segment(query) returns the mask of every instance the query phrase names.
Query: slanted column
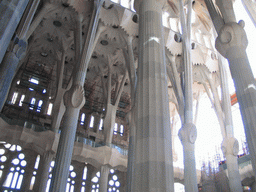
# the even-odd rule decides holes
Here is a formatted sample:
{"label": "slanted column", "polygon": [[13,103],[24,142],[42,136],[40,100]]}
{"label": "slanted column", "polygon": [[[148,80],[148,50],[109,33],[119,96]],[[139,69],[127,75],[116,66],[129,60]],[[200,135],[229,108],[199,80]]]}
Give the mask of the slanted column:
{"label": "slanted column", "polygon": [[255,120],[256,112],[256,84],[249,62],[246,52],[246,48],[248,43],[246,35],[244,29],[244,22],[240,21],[239,23],[231,22],[226,24],[221,28],[218,36],[216,40],[216,48],[224,57],[228,59],[231,73],[235,85],[236,91],[237,96],[244,125],[246,136],[247,141],[251,157],[254,173],[256,173],[256,159],[254,158],[256,154],[256,118]]}
{"label": "slanted column", "polygon": [[108,190],[108,177],[110,169],[107,165],[102,165],[101,168],[100,172],[99,187],[99,192],[107,192]]}
{"label": "slanted column", "polygon": [[163,32],[162,19],[162,7],[165,1],[155,0],[143,0],[135,2],[140,6],[139,12],[140,16],[139,26],[139,51],[138,74],[136,109],[136,128],[134,152],[135,154],[133,171],[132,188],[132,192],[160,192],[164,191],[173,192],[174,190],[173,164],[172,159],[172,142],[167,86],[167,80],[165,56]]}
{"label": "slanted column", "polygon": [[2,0],[0,3],[0,19],[1,17],[0,24],[0,63],[1,63],[12,37],[18,25],[27,5],[29,1],[30,0]]}
{"label": "slanted column", "polygon": [[[28,13],[22,27],[19,32],[15,38],[13,42],[13,44],[10,49],[2,59],[1,54],[6,52],[1,48],[6,46],[4,45],[7,43],[7,47],[8,45],[10,40],[6,42],[4,42],[5,38],[6,37],[1,36],[1,31],[0,34],[0,61],[2,61],[0,68],[0,111],[1,111],[4,105],[6,99],[8,95],[11,84],[15,74],[17,71],[19,62],[23,59],[26,53],[27,43],[25,36],[36,10],[39,3],[39,0],[34,0]],[[28,0],[20,0],[18,4],[16,5],[17,7],[12,11],[18,12],[18,15],[23,13],[23,7],[25,8],[27,4]],[[1,8],[6,8],[7,2],[8,1],[2,1],[0,5],[0,11],[1,13]],[[8,33],[8,37],[12,37],[13,33],[12,33],[6,29],[3,33]],[[8,21],[11,22],[7,25],[15,25],[14,23],[18,21]],[[5,19],[1,18],[0,27],[1,28],[1,22],[5,22]],[[14,1],[7,6],[13,7]],[[1,6],[2,3],[6,5]],[[5,44],[1,44],[2,42],[6,43]],[[3,27],[2,29],[4,29],[4,25]],[[15,15],[17,14],[12,14]],[[14,29],[15,30],[16,26]]]}
{"label": "slanted column", "polygon": [[35,191],[41,192],[45,192],[47,184],[49,174],[49,170],[52,159],[53,161],[54,153],[50,151],[46,151],[48,152],[44,152],[44,154],[40,156],[39,166],[38,169],[35,182],[33,189]]}

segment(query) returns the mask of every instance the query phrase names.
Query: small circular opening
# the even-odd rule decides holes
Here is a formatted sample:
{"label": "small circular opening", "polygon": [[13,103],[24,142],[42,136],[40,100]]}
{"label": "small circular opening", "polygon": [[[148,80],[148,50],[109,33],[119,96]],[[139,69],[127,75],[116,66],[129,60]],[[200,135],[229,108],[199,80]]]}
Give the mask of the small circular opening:
{"label": "small circular opening", "polygon": [[49,55],[45,52],[41,52],[41,56],[46,57]]}
{"label": "small circular opening", "polygon": [[62,3],[62,6],[66,8],[70,6],[69,5],[68,3]]}
{"label": "small circular opening", "polygon": [[176,34],[174,36],[175,41],[179,43],[182,42],[182,39],[180,35]]}
{"label": "small circular opening", "polygon": [[132,22],[138,23],[138,15],[135,14],[132,19],[134,21]]}
{"label": "small circular opening", "polygon": [[104,40],[103,39],[100,43],[104,46],[108,45],[108,41]]}
{"label": "small circular opening", "polygon": [[53,25],[57,27],[61,27],[62,25],[63,24],[59,21],[55,20],[54,22],[53,20]]}
{"label": "small circular opening", "polygon": [[194,42],[191,44],[191,48],[192,50],[196,48],[196,44]]}

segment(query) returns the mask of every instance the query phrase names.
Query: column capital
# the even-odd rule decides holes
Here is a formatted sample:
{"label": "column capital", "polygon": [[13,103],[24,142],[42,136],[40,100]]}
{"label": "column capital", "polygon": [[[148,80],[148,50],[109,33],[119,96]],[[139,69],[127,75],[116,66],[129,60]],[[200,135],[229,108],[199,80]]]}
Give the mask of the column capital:
{"label": "column capital", "polygon": [[245,24],[243,20],[242,20],[237,23],[235,22],[230,22],[223,25],[219,32],[218,36],[216,40],[216,48],[220,53],[222,55],[226,58],[228,58],[236,55],[238,53],[234,52],[231,52],[233,47],[240,47],[238,48],[244,51],[247,48],[248,42],[246,34],[244,28]]}
{"label": "column capital", "polygon": [[223,143],[222,141],[221,148],[222,150],[224,155],[227,156],[225,155],[230,155],[237,156],[239,151],[239,144],[236,138],[232,137],[228,137],[230,138],[224,138]]}

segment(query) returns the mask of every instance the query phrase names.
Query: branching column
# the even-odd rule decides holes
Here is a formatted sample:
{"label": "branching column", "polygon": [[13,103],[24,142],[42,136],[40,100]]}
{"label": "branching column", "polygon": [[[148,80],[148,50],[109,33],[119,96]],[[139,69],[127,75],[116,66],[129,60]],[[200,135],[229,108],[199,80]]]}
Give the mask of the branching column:
{"label": "branching column", "polygon": [[170,192],[174,191],[173,165],[172,160],[172,141],[168,100],[166,67],[164,45],[162,19],[162,7],[165,1],[149,0],[143,0],[136,3],[140,3],[139,50],[138,76],[136,108],[136,127],[135,144],[134,175],[132,189],[133,192],[161,192],[166,191]]}
{"label": "branching column", "polygon": [[53,170],[53,175],[50,188],[50,191],[59,192],[65,191],[69,172],[69,168],[71,161],[73,149],[77,126],[79,113],[85,102],[84,91],[83,87],[85,81],[86,73],[93,50],[93,47],[99,20],[99,15],[100,11],[103,1],[100,1],[95,7],[92,18],[86,42],[74,73],[73,74],[73,84],[71,88],[64,94],[64,104],[66,108],[65,113],[63,117],[63,126],[60,137],[59,144],[58,148],[55,162],[55,166]]}
{"label": "branching column", "polygon": [[193,98],[192,85],[193,81],[192,76],[191,48],[191,13],[192,9],[191,8],[192,4],[190,0],[188,2],[188,8],[187,19],[185,19],[185,15],[184,10],[183,1],[179,1],[180,5],[180,13],[182,30],[183,44],[183,51],[184,73],[184,83],[185,87],[184,94],[184,101],[185,105],[184,112],[184,122],[181,129],[180,129],[178,134],[183,146],[184,162],[184,177],[185,183],[184,181],[186,191],[194,192],[198,192],[197,181],[196,166],[195,157],[195,153],[194,151],[197,134],[196,126],[193,123]]}

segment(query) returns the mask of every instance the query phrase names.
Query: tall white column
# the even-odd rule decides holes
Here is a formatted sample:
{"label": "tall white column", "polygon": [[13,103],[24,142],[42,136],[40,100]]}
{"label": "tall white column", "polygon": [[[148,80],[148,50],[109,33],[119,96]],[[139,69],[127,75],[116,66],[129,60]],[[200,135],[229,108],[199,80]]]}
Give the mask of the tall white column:
{"label": "tall white column", "polygon": [[134,170],[132,189],[133,192],[160,192],[164,191],[173,192],[174,188],[173,165],[172,160],[172,140],[170,122],[169,107],[168,102],[167,81],[165,55],[162,20],[162,7],[165,1],[149,0],[136,1],[140,3],[139,40],[139,52],[138,75],[136,110],[136,130],[134,152],[135,154],[133,172]]}
{"label": "tall white column", "polygon": [[192,4],[191,0],[188,0],[188,7],[187,20],[185,17],[183,1],[179,1],[180,7],[180,12],[182,31],[182,35],[183,39],[182,43],[183,47],[183,51],[184,73],[184,83],[185,87],[184,94],[184,101],[185,105],[184,110],[184,122],[181,129],[179,131],[179,137],[183,146],[184,164],[184,182],[186,191],[194,192],[198,192],[197,181],[195,154],[194,150],[195,146],[195,142],[197,137],[197,132],[196,127],[193,123],[193,97],[192,86],[193,82],[192,75],[191,49],[191,20]]}

